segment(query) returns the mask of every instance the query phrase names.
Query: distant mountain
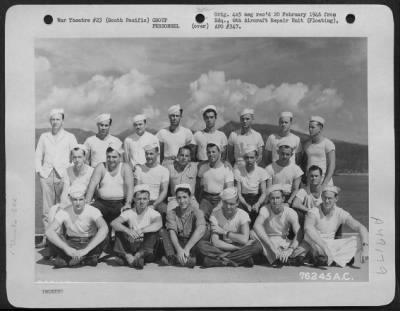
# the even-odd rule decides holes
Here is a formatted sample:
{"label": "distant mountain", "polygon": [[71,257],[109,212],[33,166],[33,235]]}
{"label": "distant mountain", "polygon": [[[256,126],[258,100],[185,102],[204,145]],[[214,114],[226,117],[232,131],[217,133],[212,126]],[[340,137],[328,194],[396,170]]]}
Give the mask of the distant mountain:
{"label": "distant mountain", "polygon": [[[364,145],[346,142],[332,139],[336,147],[336,173],[368,173],[368,146]],[[265,142],[271,133],[277,133],[279,130],[278,126],[267,124],[254,124],[253,129],[260,132]],[[86,139],[86,138],[95,134],[94,132],[75,128],[65,129],[74,134],[77,139],[78,143],[83,143]],[[228,137],[230,133],[240,127],[240,123],[231,121],[222,126],[219,130],[225,133]],[[115,135],[123,141],[129,135],[133,134],[134,130],[132,128]],[[304,133],[293,131],[292,132],[299,136],[302,142],[308,139],[308,135]],[[50,129],[36,129],[36,143],[42,133]],[[149,132],[155,134],[157,130],[149,129]]]}

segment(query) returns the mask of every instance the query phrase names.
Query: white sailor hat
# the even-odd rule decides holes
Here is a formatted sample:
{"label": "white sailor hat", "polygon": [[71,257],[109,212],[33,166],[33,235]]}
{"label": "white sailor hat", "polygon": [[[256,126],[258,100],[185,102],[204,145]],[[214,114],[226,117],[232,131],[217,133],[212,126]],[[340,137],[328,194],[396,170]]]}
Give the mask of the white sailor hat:
{"label": "white sailor hat", "polygon": [[184,183],[176,185],[175,189],[175,193],[180,189],[185,189],[189,190],[189,191],[191,195],[192,191],[190,184]]}
{"label": "white sailor hat", "polygon": [[223,150],[222,149],[220,142],[219,142],[215,140],[211,140],[207,141],[207,142],[206,146],[211,145],[216,145],[219,151]]}
{"label": "white sailor hat", "polygon": [[95,122],[98,123],[112,119],[111,118],[111,114],[109,113],[103,113],[99,115],[95,118]]}
{"label": "white sailor hat", "polygon": [[114,150],[115,151],[116,151],[121,155],[122,155],[124,151],[122,147],[122,144],[117,142],[110,142],[107,148],[107,149],[110,148]]}
{"label": "white sailor hat", "polygon": [[238,192],[236,187],[228,187],[230,188],[226,188],[218,195],[220,196],[222,200],[228,200],[236,198],[238,196]]}
{"label": "white sailor hat", "polygon": [[181,113],[182,109],[180,105],[178,104],[179,105],[174,105],[170,107],[169,107],[168,111],[168,115],[177,113]]}
{"label": "white sailor hat", "polygon": [[62,114],[63,116],[64,112],[64,109],[62,108],[55,108],[51,110],[49,114],[49,118],[51,118],[53,115],[58,114]]}
{"label": "white sailor hat", "polygon": [[72,197],[80,197],[85,195],[86,191],[86,185],[82,184],[84,183],[77,182],[77,183],[72,184],[68,190],[68,194]]}
{"label": "white sailor hat", "polygon": [[143,150],[148,151],[153,149],[158,148],[159,145],[155,142],[151,142],[153,143],[150,143],[144,146],[143,149]]}
{"label": "white sailor hat", "polygon": [[137,122],[146,120],[146,116],[143,114],[139,114],[135,115],[132,119],[132,123],[136,123]]}
{"label": "white sailor hat", "polygon": [[251,152],[256,151],[256,153],[258,153],[258,149],[256,145],[254,144],[248,144],[244,146],[243,151],[243,155],[244,155]]}
{"label": "white sailor hat", "polygon": [[279,141],[277,144],[277,148],[280,148],[282,146],[287,146],[293,149],[296,147],[294,141],[290,139],[284,138],[280,140]]}
{"label": "white sailor hat", "polygon": [[290,194],[292,191],[292,185],[290,184],[283,184],[282,186],[283,190],[282,190],[285,195]]}
{"label": "white sailor hat", "polygon": [[336,186],[330,185],[329,185],[325,187],[324,188],[322,191],[323,192],[329,191],[335,193],[335,194],[339,194],[340,190],[341,189]]}
{"label": "white sailor hat", "polygon": [[242,116],[248,114],[254,115],[254,109],[246,108],[245,108],[240,112],[240,116]]}
{"label": "white sailor hat", "polygon": [[208,105],[201,110],[202,114],[203,114],[207,111],[211,110],[215,112],[216,114],[217,112],[217,110],[215,106],[213,105]]}
{"label": "white sailor hat", "polygon": [[140,185],[136,185],[133,190],[133,195],[134,195],[138,192],[145,191],[149,193],[150,195],[150,186],[147,184],[138,184]]}
{"label": "white sailor hat", "polygon": [[323,125],[325,124],[325,119],[319,116],[311,116],[310,118],[310,122],[317,122]]}
{"label": "white sailor hat", "polygon": [[81,144],[78,144],[74,145],[71,149],[71,151],[74,150],[78,149],[83,150],[85,154],[88,152],[88,151],[85,145]]}
{"label": "white sailor hat", "polygon": [[285,118],[283,117],[289,118],[293,118],[293,113],[291,112],[281,112],[280,117],[281,118]]}
{"label": "white sailor hat", "polygon": [[284,185],[280,184],[274,184],[270,186],[267,190],[267,195],[269,196],[272,192],[277,191],[281,191],[283,194],[284,190]]}

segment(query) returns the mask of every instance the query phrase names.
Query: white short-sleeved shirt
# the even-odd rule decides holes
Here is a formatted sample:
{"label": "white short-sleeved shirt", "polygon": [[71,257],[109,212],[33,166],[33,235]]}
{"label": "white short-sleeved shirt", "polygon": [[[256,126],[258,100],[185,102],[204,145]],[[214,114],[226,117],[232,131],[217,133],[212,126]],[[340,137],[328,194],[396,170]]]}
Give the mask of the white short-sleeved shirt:
{"label": "white short-sleeved shirt", "polygon": [[[248,214],[244,211],[238,208],[237,209],[236,213],[232,219],[227,219],[223,214],[222,206],[219,208],[215,208],[212,213],[210,217],[210,224],[217,225],[225,230],[235,233],[240,233],[240,227],[244,224],[250,224],[250,218]],[[234,243],[228,238],[223,236],[223,240],[228,243]]]}
{"label": "white short-sleeved shirt", "polygon": [[146,131],[140,136],[135,133],[124,139],[124,146],[125,156],[128,161],[131,165],[133,167],[138,164],[143,165],[146,163],[145,152],[143,148],[145,145],[156,144],[159,148],[159,142],[156,136]]}
{"label": "white short-sleeved shirt", "polygon": [[239,166],[235,167],[233,171],[234,175],[234,179],[241,184],[241,190],[242,194],[259,194],[259,187],[261,182],[270,179],[271,177],[266,170],[256,165],[255,164],[255,168],[252,172],[248,173],[245,166]]}
{"label": "white short-sleeved shirt", "polygon": [[327,154],[332,151],[335,150],[335,146],[333,142],[327,138],[324,137],[319,143],[311,143],[311,139],[304,144],[304,151],[307,156],[307,172],[310,166],[315,165],[321,168],[324,176],[327,169]]}
{"label": "white short-sleeved shirt", "polygon": [[87,189],[87,187],[90,181],[90,179],[94,170],[94,168],[85,164],[84,164],[86,168],[86,172],[82,175],[78,176],[75,175],[73,171],[73,165],[72,165],[68,167],[63,175],[63,179],[64,185],[68,187],[78,183],[85,185]]}
{"label": "white short-sleeved shirt", "polygon": [[111,145],[122,146],[122,143],[120,139],[116,137],[111,135],[107,135],[104,139],[100,139],[95,134],[94,136],[88,137],[84,143],[87,149],[90,156],[90,165],[93,167],[102,162],[106,162],[106,149]]}
{"label": "white short-sleeved shirt", "polygon": [[303,175],[303,171],[301,169],[298,165],[292,163],[287,166],[283,167],[274,162],[266,167],[265,171],[266,170],[268,174],[272,177],[272,184],[293,184],[293,181]]}
{"label": "white short-sleeved shirt", "polygon": [[123,211],[120,216],[125,221],[127,222],[130,229],[133,230],[137,230],[142,229],[148,226],[153,223],[156,219],[160,217],[160,213],[156,211],[152,208],[148,207],[139,215],[139,213],[138,215],[135,208]]}
{"label": "white short-sleeved shirt", "polygon": [[332,215],[326,216],[322,213],[321,206],[315,207],[308,212],[311,213],[315,216],[317,220],[315,226],[320,235],[324,239],[334,239],[337,229],[338,231],[339,226],[344,224],[350,216],[348,212],[339,207],[335,206]]}
{"label": "white short-sleeved shirt", "polygon": [[75,214],[72,204],[64,209],[60,209],[55,216],[55,220],[57,220],[59,224],[64,224],[66,229],[66,235],[72,237],[90,237],[94,236],[97,232],[97,226],[96,222],[98,218],[102,216],[101,212],[96,208],[90,205],[86,204],[81,214]]}
{"label": "white short-sleeved shirt", "polygon": [[297,193],[295,197],[298,198],[299,198],[303,205],[304,205],[309,209],[313,209],[311,208],[318,207],[322,202],[321,194],[318,198],[316,198],[310,193],[306,193],[308,192],[304,189],[300,189]]}
{"label": "white short-sleeved shirt", "polygon": [[212,133],[205,132],[204,130],[200,130],[202,131],[197,131],[194,135],[194,139],[193,143],[198,146],[197,153],[197,159],[201,161],[204,161],[208,159],[207,156],[207,152],[206,147],[208,142],[212,141],[213,142],[218,142],[220,146],[226,147],[228,142],[227,143],[227,138],[225,134],[222,132],[218,130]]}
{"label": "white short-sleeved shirt", "polygon": [[252,129],[247,133],[243,135],[240,130],[232,131],[228,139],[228,144],[234,147],[234,157],[236,162],[243,159],[244,150],[251,146],[256,146],[257,149],[264,146],[264,142],[262,137],[260,133]]}
{"label": "white short-sleeved shirt", "polygon": [[168,128],[161,129],[156,136],[158,138],[159,142],[164,144],[164,157],[177,156],[179,148],[185,145],[193,144],[193,135],[191,131],[187,128],[180,126],[174,133],[170,132]]}
{"label": "white short-sleeved shirt", "polygon": [[159,196],[160,192],[160,186],[162,183],[169,182],[169,173],[168,169],[158,164],[157,166],[150,168],[146,165],[141,165],[137,166],[134,173],[134,177],[138,182],[138,184],[145,184],[149,185],[150,189],[150,200],[157,200]]}
{"label": "white short-sleeved shirt", "polygon": [[200,182],[203,187],[204,191],[210,193],[214,194],[218,194],[223,191],[225,183],[232,182],[234,181],[233,173],[231,169],[222,164],[218,167],[210,167],[209,163],[204,163],[200,168],[198,174],[199,179],[200,177]]}
{"label": "white short-sleeved shirt", "polygon": [[291,163],[295,163],[295,154],[302,151],[300,138],[292,133],[287,134],[289,135],[283,137],[277,134],[271,134],[268,138],[265,144],[265,149],[272,152],[272,162],[276,162],[279,158],[278,149],[277,145],[281,140],[290,141],[295,148],[293,154],[294,155],[290,158]]}
{"label": "white short-sleeved shirt", "polygon": [[268,236],[279,236],[285,239],[288,235],[291,223],[295,221],[298,217],[295,211],[285,204],[282,212],[276,215],[272,210],[269,204],[261,208],[259,214],[263,216],[265,219],[263,226]]}

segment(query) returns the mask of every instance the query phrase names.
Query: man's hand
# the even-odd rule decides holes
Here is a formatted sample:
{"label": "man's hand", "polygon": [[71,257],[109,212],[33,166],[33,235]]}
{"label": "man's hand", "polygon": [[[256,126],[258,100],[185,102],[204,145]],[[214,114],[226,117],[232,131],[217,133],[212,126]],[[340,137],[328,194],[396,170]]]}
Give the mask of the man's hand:
{"label": "man's hand", "polygon": [[177,257],[181,265],[185,265],[187,261],[187,259],[185,251],[181,248],[180,247],[177,251]]}
{"label": "man's hand", "polygon": [[368,245],[364,245],[362,248],[361,255],[360,254],[361,258],[359,259],[361,259],[361,263],[364,263],[368,261],[369,257],[369,249]]}
{"label": "man's hand", "polygon": [[121,208],[121,213],[126,210],[131,209],[131,204],[127,203],[122,207]]}
{"label": "man's hand", "polygon": [[212,224],[211,227],[212,232],[220,235],[224,235],[228,232],[227,231],[220,227],[221,226],[215,225]]}
{"label": "man's hand", "polygon": [[259,212],[260,206],[260,202],[259,204],[258,202],[254,204],[251,208],[251,209],[257,213]]}
{"label": "man's hand", "polygon": [[282,263],[286,263],[289,257],[293,252],[293,248],[288,248],[286,249],[281,251],[279,256],[280,256],[279,258]]}

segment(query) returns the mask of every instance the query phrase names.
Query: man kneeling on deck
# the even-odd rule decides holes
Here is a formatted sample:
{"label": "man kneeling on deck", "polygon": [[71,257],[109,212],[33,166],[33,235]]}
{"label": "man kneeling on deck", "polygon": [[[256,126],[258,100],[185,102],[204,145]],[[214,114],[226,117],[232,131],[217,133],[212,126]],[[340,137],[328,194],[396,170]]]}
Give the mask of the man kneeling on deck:
{"label": "man kneeling on deck", "polygon": [[262,252],[262,247],[258,240],[249,240],[250,227],[249,229],[250,220],[249,215],[243,210],[238,208],[239,202],[237,189],[234,186],[223,190],[220,195],[222,202],[222,206],[215,209],[210,216],[211,230],[212,231],[211,242],[205,241],[199,241],[198,246],[199,252],[204,256],[203,267],[230,266],[238,266],[240,265],[250,267],[254,266],[252,257],[257,254]]}
{"label": "man kneeling on deck", "polygon": [[150,187],[146,184],[142,184],[134,187],[134,208],[123,211],[120,216],[115,219],[111,224],[116,234],[116,239],[114,247],[114,252],[124,258],[128,265],[137,269],[143,269],[145,262],[152,262],[154,259],[154,253],[158,239],[158,232],[162,226],[161,214],[149,206],[150,194]]}
{"label": "man kneeling on deck", "polygon": [[70,266],[75,266],[81,264],[96,266],[98,262],[98,259],[108,241],[108,227],[99,210],[85,203],[85,196],[86,186],[79,183],[70,187],[69,194],[70,205],[58,211],[46,233],[51,251],[56,254],[54,265],[56,268],[60,268]]}
{"label": "man kneeling on deck", "polygon": [[[283,197],[284,185],[279,184],[275,184],[268,189],[269,195],[269,204],[261,208],[253,228],[252,234],[254,234],[256,239],[260,241],[263,247],[265,257],[267,258],[269,264],[274,265],[280,265],[289,263],[293,260],[291,256],[294,250],[298,245],[298,233],[300,228],[297,213],[285,203]],[[290,226],[294,233],[294,238],[290,241],[288,237]]]}
{"label": "man kneeling on deck", "polygon": [[361,263],[368,261],[368,231],[361,223],[356,220],[346,211],[336,205],[338,198],[339,189],[334,186],[326,186],[322,191],[322,203],[317,207],[312,208],[306,215],[304,229],[305,233],[303,241],[298,248],[294,251],[294,255],[304,257],[311,253],[312,263],[317,266],[324,266],[334,264],[343,267],[347,264],[351,265],[358,250],[357,237],[353,236],[343,239],[335,239],[335,234],[339,226],[343,224],[348,226],[359,234],[361,241]]}

